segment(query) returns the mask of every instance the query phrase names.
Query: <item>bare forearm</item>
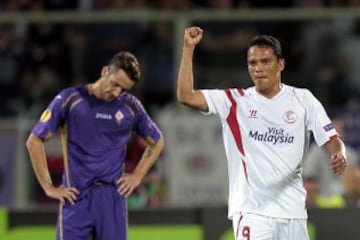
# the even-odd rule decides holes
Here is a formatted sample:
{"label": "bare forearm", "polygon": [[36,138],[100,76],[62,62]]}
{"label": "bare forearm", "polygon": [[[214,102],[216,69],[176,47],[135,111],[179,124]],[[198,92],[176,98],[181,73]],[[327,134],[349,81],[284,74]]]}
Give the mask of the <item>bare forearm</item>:
{"label": "bare forearm", "polygon": [[345,146],[343,142],[340,138],[335,138],[337,139],[333,139],[327,142],[325,145],[330,155],[336,153],[340,153],[344,156],[346,156],[346,150]]}
{"label": "bare forearm", "polygon": [[163,149],[164,145],[164,140],[162,136],[155,144],[151,145],[150,145],[146,148],[142,157],[139,163],[136,167],[134,171],[135,174],[139,174],[143,178],[149,170],[154,164],[158,159],[160,154]]}
{"label": "bare forearm", "polygon": [[38,181],[42,187],[45,191],[50,187],[53,186],[52,180],[49,172],[46,158],[45,149],[43,142],[38,138],[36,136],[32,135],[33,136],[30,136],[26,143],[26,146],[28,151],[32,166],[33,169]]}
{"label": "bare forearm", "polygon": [[194,90],[193,83],[193,66],[192,61],[194,49],[194,46],[184,46],[182,59],[180,65],[178,77],[177,96],[179,102],[183,104],[194,108],[203,111],[208,111],[208,106],[203,95],[202,95],[201,91]]}
{"label": "bare forearm", "polygon": [[338,138],[337,139],[333,139],[329,141],[326,143],[326,147],[329,153],[330,153],[330,157],[331,167],[334,173],[339,175],[343,173],[344,172],[347,165],[346,157],[346,153],[345,146],[342,140]]}
{"label": "bare forearm", "polygon": [[177,97],[179,101],[179,102],[186,103],[186,100],[190,98],[192,93],[193,93],[193,71],[192,62],[194,50],[194,46],[188,47],[190,46],[184,46],[183,49],[182,57],[179,69],[177,87]]}
{"label": "bare forearm", "polygon": [[183,104],[194,108],[203,111],[207,111],[208,107],[207,103],[201,91],[194,90],[193,83],[193,57],[195,46],[199,43],[202,38],[203,34],[203,30],[198,27],[190,27],[185,30],[184,38],[184,42],[182,55],[181,62],[179,68],[177,86],[177,98],[179,102]]}

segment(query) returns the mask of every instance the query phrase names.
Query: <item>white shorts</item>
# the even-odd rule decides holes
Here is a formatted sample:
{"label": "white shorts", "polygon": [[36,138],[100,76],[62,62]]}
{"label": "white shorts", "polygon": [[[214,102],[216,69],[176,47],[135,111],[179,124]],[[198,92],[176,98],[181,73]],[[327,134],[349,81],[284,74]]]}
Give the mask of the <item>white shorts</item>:
{"label": "white shorts", "polygon": [[235,240],[309,240],[307,228],[307,219],[294,219],[276,218],[259,215],[255,214],[238,213],[233,215],[233,228],[234,232]]}

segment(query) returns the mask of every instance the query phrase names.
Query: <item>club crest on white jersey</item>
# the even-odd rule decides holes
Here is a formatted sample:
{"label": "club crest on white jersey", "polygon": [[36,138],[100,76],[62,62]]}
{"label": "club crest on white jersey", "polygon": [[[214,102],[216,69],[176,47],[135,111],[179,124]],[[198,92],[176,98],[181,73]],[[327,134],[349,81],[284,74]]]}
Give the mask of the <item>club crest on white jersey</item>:
{"label": "club crest on white jersey", "polygon": [[292,124],[296,122],[297,118],[297,116],[295,112],[290,110],[285,112],[283,117],[284,117],[285,122]]}

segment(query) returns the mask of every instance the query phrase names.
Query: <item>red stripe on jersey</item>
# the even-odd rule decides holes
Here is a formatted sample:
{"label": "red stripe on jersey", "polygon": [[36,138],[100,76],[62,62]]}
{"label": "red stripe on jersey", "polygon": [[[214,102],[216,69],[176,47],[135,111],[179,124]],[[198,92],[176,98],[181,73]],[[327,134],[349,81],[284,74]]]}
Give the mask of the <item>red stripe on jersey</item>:
{"label": "red stripe on jersey", "polygon": [[243,166],[244,171],[247,182],[248,183],[249,183],[248,178],[247,169],[246,162],[242,159],[241,159]]}
{"label": "red stripe on jersey", "polygon": [[241,133],[239,123],[237,119],[237,106],[235,101],[231,93],[230,89],[226,89],[225,92],[231,102],[232,105],[231,106],[229,114],[227,117],[227,122],[229,125],[234,138],[238,149],[243,155],[245,155],[243,147],[243,145],[241,137]]}
{"label": "red stripe on jersey", "polygon": [[241,96],[244,96],[244,90],[240,88],[241,89],[237,89],[237,90]]}
{"label": "red stripe on jersey", "polygon": [[331,135],[330,140],[334,140],[339,138],[341,137],[337,134],[332,136]]}
{"label": "red stripe on jersey", "polygon": [[238,235],[240,227],[240,224],[243,217],[242,213],[240,213],[240,216],[238,221],[236,235],[236,239],[238,239]]}

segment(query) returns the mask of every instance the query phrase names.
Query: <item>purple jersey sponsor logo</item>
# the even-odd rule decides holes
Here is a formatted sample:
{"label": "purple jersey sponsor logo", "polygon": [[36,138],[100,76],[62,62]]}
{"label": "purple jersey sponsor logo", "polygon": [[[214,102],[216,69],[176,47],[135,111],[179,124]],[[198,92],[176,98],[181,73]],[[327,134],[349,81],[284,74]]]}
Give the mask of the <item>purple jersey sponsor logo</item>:
{"label": "purple jersey sponsor logo", "polygon": [[96,113],[96,119],[100,119],[111,120],[112,118],[113,117],[109,114],[103,113]]}

